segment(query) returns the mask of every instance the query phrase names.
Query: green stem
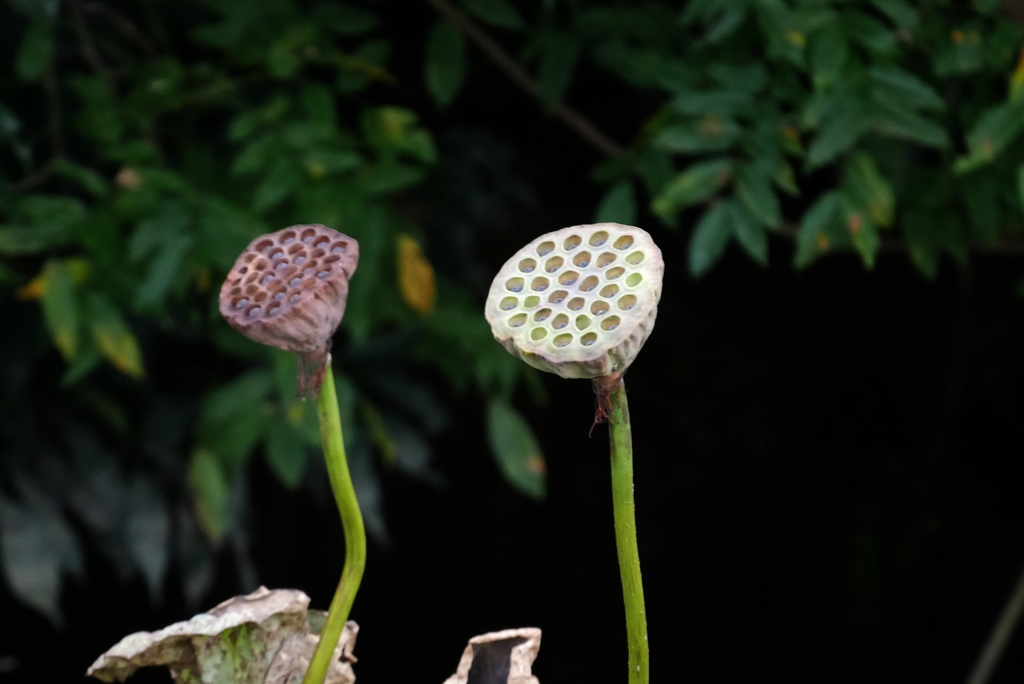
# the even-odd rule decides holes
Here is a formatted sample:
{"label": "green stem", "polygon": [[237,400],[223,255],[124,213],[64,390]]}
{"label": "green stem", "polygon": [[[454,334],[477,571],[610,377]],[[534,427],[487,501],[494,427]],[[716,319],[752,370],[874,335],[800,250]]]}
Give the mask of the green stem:
{"label": "green stem", "polygon": [[322,684],[326,675],[361,581],[366,561],[366,539],[363,521],[347,464],[332,366],[328,360],[323,384],[317,402],[322,441],[332,489],[342,522],[346,552],[343,571],[316,649],[303,679],[303,684]]}
{"label": "green stem", "polygon": [[645,607],[636,532],[633,479],[633,457],[630,419],[624,383],[620,376],[613,384],[609,393],[610,435],[614,520],[618,557],[625,604],[630,684],[649,684],[649,655]]}

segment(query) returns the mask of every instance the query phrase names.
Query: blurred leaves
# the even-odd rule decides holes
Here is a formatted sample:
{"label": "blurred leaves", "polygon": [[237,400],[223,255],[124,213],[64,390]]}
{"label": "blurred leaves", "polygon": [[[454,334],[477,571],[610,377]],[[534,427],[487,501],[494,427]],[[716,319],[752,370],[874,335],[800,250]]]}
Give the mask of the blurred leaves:
{"label": "blurred leaves", "polygon": [[493,453],[501,470],[510,483],[522,493],[534,499],[544,499],[546,491],[546,470],[544,458],[541,448],[528,424],[518,412],[503,400],[494,399],[489,403],[487,414],[487,430]]}
{"label": "blurred leaves", "polygon": [[433,310],[436,298],[435,274],[432,267],[419,244],[413,237],[403,233],[397,236],[397,253],[399,286],[403,299],[413,310],[422,315],[429,314]]}

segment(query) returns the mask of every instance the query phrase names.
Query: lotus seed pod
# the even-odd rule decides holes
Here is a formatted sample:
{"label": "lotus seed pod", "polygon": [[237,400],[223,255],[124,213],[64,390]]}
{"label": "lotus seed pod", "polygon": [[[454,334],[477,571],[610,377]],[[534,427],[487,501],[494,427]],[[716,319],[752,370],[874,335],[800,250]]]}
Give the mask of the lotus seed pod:
{"label": "lotus seed pod", "polygon": [[484,312],[496,340],[531,366],[569,378],[596,378],[623,372],[631,364],[653,329],[661,293],[664,264],[661,252],[644,229],[612,223],[568,227],[536,238],[505,263],[492,283]]}
{"label": "lotus seed pod", "polygon": [[292,226],[253,240],[237,259],[221,288],[219,304],[221,313],[231,326],[254,341],[281,349],[299,353],[299,396],[314,396],[318,393],[333,334],[343,318],[348,292],[348,283],[358,264],[358,242],[322,224]]}

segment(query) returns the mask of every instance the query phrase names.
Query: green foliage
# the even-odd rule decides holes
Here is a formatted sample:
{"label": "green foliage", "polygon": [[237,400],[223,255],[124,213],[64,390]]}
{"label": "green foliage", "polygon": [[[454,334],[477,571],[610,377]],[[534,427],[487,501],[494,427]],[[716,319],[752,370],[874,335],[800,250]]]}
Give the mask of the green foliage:
{"label": "green foliage", "polygon": [[[225,543],[244,548],[247,475],[256,457],[289,489],[325,487],[314,407],[295,399],[295,357],[257,346],[227,327],[215,309],[220,282],[244,246],[256,236],[291,224],[321,222],[359,239],[362,257],[334,352],[335,366],[349,373],[338,380],[346,430],[370,529],[385,537],[377,473],[390,468],[437,485],[428,438],[448,425],[447,399],[423,379],[438,370],[452,388],[490,398],[509,395],[523,372],[511,357],[502,360],[458,271],[435,270],[430,256],[442,248],[449,262],[471,262],[473,242],[447,249],[443,232],[425,232],[409,202],[437,172],[438,152],[433,133],[397,93],[370,90],[398,82],[387,66],[395,37],[383,31],[377,8],[364,3],[204,0],[169,37],[163,7],[140,13],[112,8],[119,21],[97,22],[87,15],[83,40],[56,3],[0,2],[0,22],[24,29],[9,69],[19,78],[0,85],[0,316],[24,322],[7,330],[22,341],[15,366],[30,369],[24,380],[0,392],[6,419],[0,430],[0,557],[7,582],[23,600],[57,620],[61,573],[78,572],[77,545],[67,515],[96,540],[117,567],[140,574],[157,598],[171,562],[180,566],[186,596],[199,599],[212,577],[212,552]],[[441,106],[451,103],[466,77],[466,39],[451,23],[440,22],[424,31],[427,61],[421,85]],[[526,28],[514,4],[492,0],[473,4],[474,13],[503,28]],[[33,459],[40,449],[74,473],[55,484],[48,479],[56,469]],[[110,505],[64,509],[64,501],[86,501],[103,493]],[[566,84],[565,54],[551,79]],[[523,493],[540,496],[535,472]],[[507,471],[517,488],[527,481],[519,472]],[[41,101],[53,111],[50,119],[37,113]]]}
{"label": "green foliage", "polygon": [[[25,528],[75,538],[64,518],[78,522],[118,566],[139,572],[155,594],[170,562],[179,565],[186,596],[198,598],[212,575],[212,552],[222,543],[245,547],[246,475],[256,458],[289,489],[323,487],[314,416],[295,396],[293,358],[252,344],[222,323],[214,304],[222,277],[251,238],[295,223],[322,222],[360,240],[361,258],[334,353],[348,444],[369,528],[384,536],[377,472],[390,468],[436,484],[428,438],[448,426],[451,396],[473,391],[487,404],[492,450],[509,482],[529,496],[543,495],[543,473],[529,466],[541,452],[509,401],[526,368],[495,345],[478,309],[484,284],[476,265],[486,219],[455,226],[439,194],[461,149],[437,145],[435,133],[444,109],[478,85],[470,66],[481,56],[456,23],[441,15],[416,28],[392,26],[380,5],[360,0],[199,0],[183,15],[176,6],[110,7],[114,21],[85,16],[85,37],[54,1],[0,0],[0,23],[19,38],[7,53],[9,78],[0,84],[0,316],[10,321],[12,363],[26,374],[0,391],[6,421],[0,430],[0,554],[8,581],[26,601],[55,617],[60,576],[76,567],[72,557],[34,547],[7,553]],[[542,106],[554,119],[582,87],[601,87],[597,101],[637,113],[632,141],[593,173],[605,188],[595,206],[596,219],[629,223],[653,220],[690,230],[689,271],[705,275],[734,244],[758,264],[768,263],[770,235],[791,243],[795,268],[808,268],[826,256],[849,251],[872,269],[883,243],[901,249],[926,278],[935,278],[945,256],[964,264],[974,246],[996,248],[1024,222],[1024,31],[992,3],[910,3],[903,0],[694,0],[679,8],[662,2],[465,0],[454,4],[522,61]],[[33,455],[46,452],[75,474],[59,481]],[[103,517],[61,501],[118,501]],[[484,206],[472,184],[458,190],[464,207]],[[494,76],[489,88],[517,87]],[[599,124],[608,118],[596,111],[582,113]],[[495,170],[495,186],[514,186]],[[416,74],[391,71],[414,62]]]}

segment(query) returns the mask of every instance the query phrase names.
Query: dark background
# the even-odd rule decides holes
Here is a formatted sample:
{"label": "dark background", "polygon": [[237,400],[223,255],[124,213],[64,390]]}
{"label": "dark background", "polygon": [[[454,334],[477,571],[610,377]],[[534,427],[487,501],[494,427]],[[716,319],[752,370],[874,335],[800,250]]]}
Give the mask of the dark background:
{"label": "dark background", "polygon": [[[936,283],[924,282],[902,253],[884,253],[871,274],[852,256],[833,256],[800,274],[792,272],[792,244],[773,237],[770,269],[759,269],[734,249],[707,277],[694,282],[683,266],[688,233],[667,231],[646,215],[642,221],[667,255],[664,291],[655,332],[627,377],[635,440],[637,516],[655,682],[963,682],[1024,565],[1019,443],[1024,319],[1016,289],[1021,268],[1018,258],[975,256],[965,270],[945,262]],[[392,539],[387,549],[371,541],[366,577],[351,616],[362,626],[356,650],[359,682],[438,682],[452,674],[469,636],[523,625],[543,628],[542,649],[534,670],[542,683],[623,681],[626,674],[623,612],[612,530],[606,429],[599,426],[588,439],[594,402],[587,382],[543,378],[549,401],[539,406],[524,390],[515,401],[537,431],[549,468],[548,499],[539,505],[510,490],[489,455],[479,400],[455,397],[457,420],[434,445],[445,485],[437,489],[392,472],[384,476],[385,512]],[[84,585],[70,580],[64,590],[65,627],[58,630],[0,588],[0,657],[14,656],[17,669],[0,675],[2,683],[79,681],[94,657],[134,630],[152,630],[188,617],[173,572],[160,606],[151,606],[141,580],[127,583],[91,548]],[[515,228],[487,248],[490,269],[537,233],[588,220],[601,189],[587,180],[597,156],[483,63],[475,65],[494,85],[470,89],[437,126],[443,131],[493,134],[509,142],[539,201],[506,220]],[[342,539],[333,510],[303,493],[286,492],[258,460],[250,475],[255,512],[251,524],[259,582],[271,587],[299,587],[320,607],[329,603],[343,558],[343,547],[321,548],[324,536]],[[593,88],[599,74],[582,72],[568,98],[616,137],[645,105],[617,99],[613,83]],[[993,683],[1019,682],[1024,676],[1024,634],[1012,639]],[[225,551],[207,605],[255,587],[239,586],[232,558]],[[146,672],[135,681],[166,681],[164,673]],[[407,21],[425,19],[429,12],[416,4]]]}

